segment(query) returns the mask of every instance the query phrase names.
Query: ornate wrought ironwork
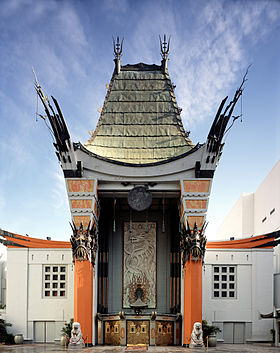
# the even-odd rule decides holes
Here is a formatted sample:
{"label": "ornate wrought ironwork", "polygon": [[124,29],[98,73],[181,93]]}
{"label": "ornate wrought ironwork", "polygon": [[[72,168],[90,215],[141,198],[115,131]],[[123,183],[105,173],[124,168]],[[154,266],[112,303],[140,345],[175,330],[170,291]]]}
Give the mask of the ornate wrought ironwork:
{"label": "ornate wrought ironwork", "polygon": [[77,228],[73,221],[73,226],[70,222],[71,227],[73,231],[73,235],[71,236],[70,240],[72,247],[73,259],[73,263],[75,260],[82,261],[87,260],[91,261],[93,267],[95,263],[96,254],[98,247],[98,238],[97,227],[94,222],[91,227],[91,221],[86,229],[83,228],[82,222],[77,230]]}
{"label": "ornate wrought ironwork", "polygon": [[187,261],[191,258],[192,260],[197,261],[201,259],[203,261],[205,253],[207,240],[204,234],[207,225],[205,222],[200,230],[199,230],[195,222],[193,229],[191,229],[187,221],[187,229],[183,228],[181,232],[180,247],[181,254],[183,267]]}

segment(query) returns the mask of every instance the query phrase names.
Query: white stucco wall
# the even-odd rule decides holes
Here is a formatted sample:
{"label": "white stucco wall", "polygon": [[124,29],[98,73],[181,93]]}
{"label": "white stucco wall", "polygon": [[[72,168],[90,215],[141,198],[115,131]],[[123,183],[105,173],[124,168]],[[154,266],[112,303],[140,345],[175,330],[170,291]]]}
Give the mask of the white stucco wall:
{"label": "white stucco wall", "polygon": [[[221,323],[221,328],[223,328],[223,323],[232,322],[242,322],[246,324],[246,328],[250,326],[250,330],[245,333],[246,339],[251,340],[270,340],[271,336],[269,331],[272,326],[272,320],[260,320],[259,313],[267,313],[271,312],[272,306],[272,284],[273,262],[273,251],[269,249],[260,250],[252,249],[235,249],[226,250],[216,249],[207,249],[205,257],[205,270],[203,273],[203,319],[206,319],[209,323],[217,322]],[[237,269],[237,294],[236,299],[232,299],[214,298],[212,286],[213,270],[213,265],[235,265]],[[222,331],[221,337],[224,335]]]}
{"label": "white stucco wall", "polygon": [[[34,322],[38,321],[43,322],[50,321],[54,322],[55,338],[59,338],[61,329],[65,322],[73,318],[74,298],[74,272],[72,264],[72,253],[71,249],[40,249],[8,248],[7,265],[7,321],[12,323],[11,331],[14,333],[22,333],[25,339],[34,339]],[[43,265],[52,265],[63,265],[67,268],[66,279],[66,298],[43,298]]]}
{"label": "white stucco wall", "polygon": [[254,235],[259,235],[269,233],[280,229],[280,161],[278,161],[271,171],[257,189],[254,193],[247,194],[245,193],[241,195],[231,210],[218,229],[216,235],[216,239],[229,239],[230,237],[241,238],[245,238]]}
{"label": "white stucco wall", "polygon": [[216,235],[216,239],[229,239],[232,237],[236,238],[240,238],[241,236],[246,237],[250,236],[254,234],[253,230],[254,222],[254,193],[243,193],[238,199],[231,210],[218,229]]}
{"label": "white stucco wall", "polygon": [[7,257],[7,279],[6,318],[7,322],[12,324],[10,331],[14,333],[22,333],[26,337],[28,336],[27,331],[27,320],[28,322],[27,311],[28,304],[27,297],[27,286],[28,280],[27,276],[28,272],[28,265],[29,249],[24,248],[22,249],[12,249],[14,248],[8,250]]}
{"label": "white stucco wall", "polygon": [[[280,160],[278,162],[257,189],[255,193],[254,212],[254,224],[255,234],[263,234],[275,231],[280,229]],[[272,212],[273,208],[276,211]],[[265,222],[263,220],[266,218]]]}

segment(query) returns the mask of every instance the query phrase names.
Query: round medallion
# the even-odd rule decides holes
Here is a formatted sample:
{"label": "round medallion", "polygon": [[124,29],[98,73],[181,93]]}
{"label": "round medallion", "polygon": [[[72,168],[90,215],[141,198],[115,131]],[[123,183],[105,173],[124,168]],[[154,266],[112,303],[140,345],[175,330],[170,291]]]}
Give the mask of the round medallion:
{"label": "round medallion", "polygon": [[152,195],[151,193],[146,187],[142,186],[136,186],[129,192],[128,197],[128,202],[130,206],[133,210],[140,211],[146,210],[147,209],[151,206],[152,200]]}

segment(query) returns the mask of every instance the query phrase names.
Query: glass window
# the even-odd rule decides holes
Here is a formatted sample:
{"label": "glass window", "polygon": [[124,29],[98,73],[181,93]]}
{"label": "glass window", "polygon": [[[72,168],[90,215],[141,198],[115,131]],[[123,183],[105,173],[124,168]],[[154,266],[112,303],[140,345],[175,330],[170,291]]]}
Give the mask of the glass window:
{"label": "glass window", "polygon": [[50,265],[44,266],[43,264],[43,289],[44,287],[43,293],[43,297],[53,298],[54,297],[58,298],[61,297],[66,297],[66,278],[67,268],[66,266]]}
{"label": "glass window", "polygon": [[[237,298],[236,291],[236,266],[231,265],[231,266],[224,265],[220,266],[216,265],[214,267],[213,265],[212,276],[212,298],[227,299],[235,299]],[[218,274],[221,273],[221,275]]]}

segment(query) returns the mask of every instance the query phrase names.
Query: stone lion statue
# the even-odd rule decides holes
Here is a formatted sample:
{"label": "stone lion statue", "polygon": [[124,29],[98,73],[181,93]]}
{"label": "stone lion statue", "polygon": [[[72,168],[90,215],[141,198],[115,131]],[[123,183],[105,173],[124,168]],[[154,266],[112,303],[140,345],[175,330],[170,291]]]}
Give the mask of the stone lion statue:
{"label": "stone lion statue", "polygon": [[70,346],[79,346],[83,347],[84,345],[84,340],[83,340],[81,331],[80,327],[80,323],[77,322],[73,322],[72,326],[70,342]]}
{"label": "stone lion statue", "polygon": [[204,347],[203,338],[202,324],[199,322],[195,322],[193,328],[193,330],[191,336],[191,347]]}

